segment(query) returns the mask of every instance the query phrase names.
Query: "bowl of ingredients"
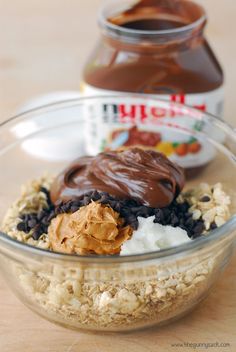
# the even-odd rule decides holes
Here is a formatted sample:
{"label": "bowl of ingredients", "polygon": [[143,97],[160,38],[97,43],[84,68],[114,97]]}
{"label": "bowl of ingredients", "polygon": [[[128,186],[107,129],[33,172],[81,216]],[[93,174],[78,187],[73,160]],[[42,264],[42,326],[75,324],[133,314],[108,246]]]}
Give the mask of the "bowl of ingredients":
{"label": "bowl of ingredients", "polygon": [[1,270],[11,288],[24,304],[44,318],[69,328],[96,331],[128,331],[171,322],[192,310],[207,294],[232,256],[236,233],[235,204],[236,138],[233,129],[213,116],[189,107],[138,95],[116,96],[75,99],[45,106],[21,114],[0,125],[0,178],[1,190],[0,215],[1,219],[0,250]]}

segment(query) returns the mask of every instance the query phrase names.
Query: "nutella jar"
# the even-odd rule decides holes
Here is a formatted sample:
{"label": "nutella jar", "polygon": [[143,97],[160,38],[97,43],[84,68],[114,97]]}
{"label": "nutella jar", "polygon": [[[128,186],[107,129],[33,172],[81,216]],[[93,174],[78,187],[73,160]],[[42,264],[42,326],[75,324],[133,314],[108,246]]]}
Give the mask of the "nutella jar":
{"label": "nutella jar", "polygon": [[[207,20],[205,10],[199,5],[189,0],[143,0],[139,1],[119,0],[108,2],[101,12],[99,18],[99,24],[101,28],[102,38],[89,60],[84,70],[83,81],[81,85],[82,93],[86,96],[117,95],[127,93],[140,93],[161,99],[188,105],[222,118],[223,108],[223,72],[207,41],[204,36],[204,31]],[[152,135],[148,134],[145,143],[145,133],[142,129],[139,115],[139,125],[135,121],[137,113],[128,108],[132,115],[132,124],[128,129],[129,137],[123,145],[149,145],[151,136],[153,144],[158,145],[158,138],[166,139],[161,133]],[[105,130],[102,125],[107,123],[101,120],[97,126],[98,132],[96,138],[101,139],[100,147],[94,152],[98,152],[109,147],[106,142],[106,138],[101,131]],[[108,136],[116,138],[122,128],[114,125]],[[197,128],[201,128],[200,124]]]}

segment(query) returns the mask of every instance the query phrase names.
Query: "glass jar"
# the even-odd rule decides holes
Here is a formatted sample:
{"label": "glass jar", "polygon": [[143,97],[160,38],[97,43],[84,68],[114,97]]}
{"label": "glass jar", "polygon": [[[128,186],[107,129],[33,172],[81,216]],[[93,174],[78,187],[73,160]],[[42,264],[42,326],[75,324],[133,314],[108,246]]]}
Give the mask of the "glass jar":
{"label": "glass jar", "polygon": [[[117,0],[108,3],[102,10],[99,17],[99,22],[102,34],[101,40],[86,65],[83,74],[82,91],[85,96],[127,92],[149,94],[154,95],[159,98],[188,105],[221,117],[223,112],[223,72],[216,58],[204,36],[204,29],[207,21],[206,14],[203,8],[192,1],[182,0],[152,0],[130,1]],[[115,107],[118,111],[122,107],[121,114],[129,116],[132,120],[129,140],[139,140],[139,144],[145,145],[145,138],[138,133],[144,128],[144,122],[147,113],[144,108],[131,106]],[[100,145],[99,149],[93,150],[93,153],[100,151],[107,145],[106,136],[99,132],[106,130],[106,121],[100,121],[97,125],[97,130],[90,139],[95,138],[101,139],[96,145]],[[165,112],[159,111],[156,117],[161,118],[166,116]],[[126,138],[124,133],[117,146],[122,146],[121,140]],[[180,149],[180,153],[184,157],[185,151]],[[118,130],[122,129],[121,125],[117,124]],[[164,133],[162,140],[168,139]],[[117,131],[109,131],[109,135],[113,133]],[[202,128],[198,124],[197,129]],[[201,161],[195,165],[201,165]],[[171,142],[176,143],[173,139]]]}

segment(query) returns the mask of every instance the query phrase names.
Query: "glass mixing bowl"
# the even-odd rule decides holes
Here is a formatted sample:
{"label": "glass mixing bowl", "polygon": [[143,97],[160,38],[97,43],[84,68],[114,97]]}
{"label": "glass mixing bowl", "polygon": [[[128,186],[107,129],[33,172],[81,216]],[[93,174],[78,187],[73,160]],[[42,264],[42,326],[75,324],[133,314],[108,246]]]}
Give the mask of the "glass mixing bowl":
{"label": "glass mixing bowl", "polygon": [[[128,256],[84,256],[61,254],[34,247],[14,240],[2,232],[0,236],[0,264],[1,270],[12,290],[29,308],[48,320],[70,328],[103,331],[128,331],[169,322],[182,316],[191,310],[205,297],[232,255],[236,233],[236,216],[232,217],[226,224],[210,233],[189,243],[155,252]],[[97,121],[104,117],[104,105],[113,107],[119,103],[136,106],[145,105],[151,111],[162,112],[153,115],[152,130],[159,131],[167,137],[182,139],[193,138],[201,142],[205,153],[198,161],[195,157],[188,159],[188,176],[186,188],[193,187],[201,182],[217,183],[221,182],[232,199],[231,211],[233,215],[235,207],[236,139],[234,130],[223,122],[207,114],[187,107],[142,96],[125,95],[121,97],[97,97],[67,101],[46,106],[23,113],[1,124],[0,129],[0,183],[1,187],[0,200],[0,216],[2,220],[9,206],[19,197],[21,185],[32,179],[36,179],[46,172],[56,175],[71,160],[87,152],[95,151],[96,143],[88,142],[88,121]],[[106,122],[111,124],[119,114],[119,110],[112,108],[109,113],[110,118]],[[184,166],[186,159],[176,156],[178,162]]]}

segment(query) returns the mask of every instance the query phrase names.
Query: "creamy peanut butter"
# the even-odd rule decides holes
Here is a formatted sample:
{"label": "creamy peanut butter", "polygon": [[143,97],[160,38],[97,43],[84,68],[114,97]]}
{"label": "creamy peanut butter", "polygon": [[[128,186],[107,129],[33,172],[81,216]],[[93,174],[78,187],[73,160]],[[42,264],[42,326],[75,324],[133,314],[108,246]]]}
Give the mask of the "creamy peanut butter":
{"label": "creamy peanut butter", "polygon": [[54,219],[52,221],[48,231],[51,249],[56,252],[83,254],[97,254],[104,255],[119,254],[122,244],[131,237],[133,231],[130,226],[123,226],[124,222],[122,218],[120,218],[119,214],[109,207],[98,203],[93,202],[86,206],[82,207],[76,212],[72,214],[60,214]]}

